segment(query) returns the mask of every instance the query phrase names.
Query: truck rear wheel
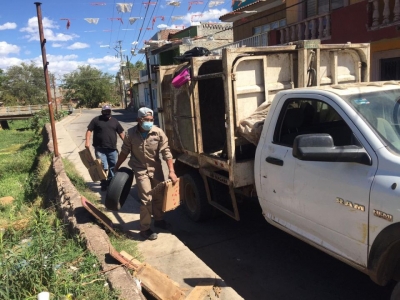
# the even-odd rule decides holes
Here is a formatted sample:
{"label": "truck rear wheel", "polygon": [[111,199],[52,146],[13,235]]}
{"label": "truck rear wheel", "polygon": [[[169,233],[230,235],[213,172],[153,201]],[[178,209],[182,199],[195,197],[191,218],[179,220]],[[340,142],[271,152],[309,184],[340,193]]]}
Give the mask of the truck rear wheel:
{"label": "truck rear wheel", "polygon": [[193,171],[186,174],[182,177],[183,181],[183,187],[182,185],[183,194],[182,192],[184,206],[187,213],[191,219],[197,222],[211,217],[213,209],[211,205],[208,203],[205,189],[203,179],[197,171]]}

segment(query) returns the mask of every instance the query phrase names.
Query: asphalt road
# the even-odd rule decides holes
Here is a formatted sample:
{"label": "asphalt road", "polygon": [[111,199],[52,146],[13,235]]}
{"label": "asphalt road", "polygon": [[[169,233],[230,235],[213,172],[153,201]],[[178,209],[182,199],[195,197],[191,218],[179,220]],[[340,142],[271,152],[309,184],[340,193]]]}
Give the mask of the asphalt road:
{"label": "asphalt road", "polygon": [[[378,286],[371,281],[369,277],[297,239],[268,224],[263,217],[257,201],[250,200],[240,204],[240,211],[241,221],[238,222],[222,214],[216,218],[200,223],[192,222],[186,215],[182,207],[166,214],[166,220],[172,224],[171,232],[187,245],[191,250],[219,275],[245,299],[298,300],[304,299],[311,300],[385,300],[390,298],[390,288]],[[83,110],[81,115],[68,125],[67,129],[78,145],[84,145],[86,126],[93,117],[99,114],[100,110]],[[113,113],[125,129],[135,125],[135,116],[132,112],[117,110]]]}

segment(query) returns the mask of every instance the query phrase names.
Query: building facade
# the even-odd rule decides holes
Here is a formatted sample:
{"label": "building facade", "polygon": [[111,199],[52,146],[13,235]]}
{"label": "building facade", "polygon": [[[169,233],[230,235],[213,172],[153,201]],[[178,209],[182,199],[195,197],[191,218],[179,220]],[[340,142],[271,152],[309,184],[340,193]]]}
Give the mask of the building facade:
{"label": "building facade", "polygon": [[277,1],[260,1],[248,0],[243,2],[236,1],[231,12],[221,17],[221,21],[232,21],[235,41],[256,36],[264,35],[265,45],[277,45],[304,39],[320,39],[322,43],[371,43],[371,70],[370,77],[371,81],[380,80],[400,80],[400,0],[309,0],[301,1],[297,0]]}

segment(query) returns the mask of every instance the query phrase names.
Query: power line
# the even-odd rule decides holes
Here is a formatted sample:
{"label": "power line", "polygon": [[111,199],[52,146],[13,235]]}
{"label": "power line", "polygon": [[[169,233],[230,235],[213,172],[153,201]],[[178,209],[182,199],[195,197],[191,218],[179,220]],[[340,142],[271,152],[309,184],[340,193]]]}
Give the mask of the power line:
{"label": "power line", "polygon": [[[159,2],[158,1],[158,0],[156,2],[156,4],[150,17],[148,22],[147,27],[147,29],[149,25],[152,20],[154,13],[157,7]],[[139,42],[139,45],[142,41],[144,37],[144,34],[141,41],[137,41]]]}
{"label": "power line", "polygon": [[111,23],[112,21],[110,35],[109,45],[111,44],[112,36],[113,30],[112,32],[113,27],[114,17],[115,1],[116,0],[114,0],[114,4],[112,12],[112,16]]}

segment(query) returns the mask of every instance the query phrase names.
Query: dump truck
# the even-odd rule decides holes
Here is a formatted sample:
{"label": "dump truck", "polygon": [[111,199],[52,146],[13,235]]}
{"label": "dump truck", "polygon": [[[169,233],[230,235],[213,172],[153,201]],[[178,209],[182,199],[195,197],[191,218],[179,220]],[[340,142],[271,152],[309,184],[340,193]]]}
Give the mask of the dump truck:
{"label": "dump truck", "polygon": [[[346,82],[365,82],[369,80],[369,44],[323,45],[317,40],[308,40],[289,45],[249,48],[224,48],[222,56],[193,57],[189,64],[162,66],[158,68],[158,114],[160,125],[167,135],[171,149],[176,156],[176,170],[192,182],[193,195],[203,194],[207,197],[186,197],[185,205],[190,217],[196,221],[209,217],[213,206],[237,220],[241,218],[236,204],[247,197],[256,195],[254,173],[254,159],[257,146],[238,133],[240,122],[249,118],[264,103],[270,103],[278,91],[310,86],[322,86],[340,84]],[[171,84],[173,78],[185,68],[190,68],[191,81],[177,90]],[[260,120],[264,122],[265,114]]]}
{"label": "dump truck", "polygon": [[[198,221],[211,216],[218,210],[237,220],[241,219],[239,204],[250,198],[257,198],[265,218],[269,223],[369,275],[380,286],[400,279],[400,85],[398,81],[380,82],[369,82],[370,44],[322,44],[314,40],[279,46],[248,48],[224,48],[221,56],[194,57],[186,64],[158,67],[158,113],[161,126],[168,136],[171,149],[176,157],[175,169],[182,178],[182,195],[187,213],[193,220]],[[178,89],[170,84],[182,70],[190,70],[191,80]],[[400,287],[397,283],[391,299],[400,299]]]}

